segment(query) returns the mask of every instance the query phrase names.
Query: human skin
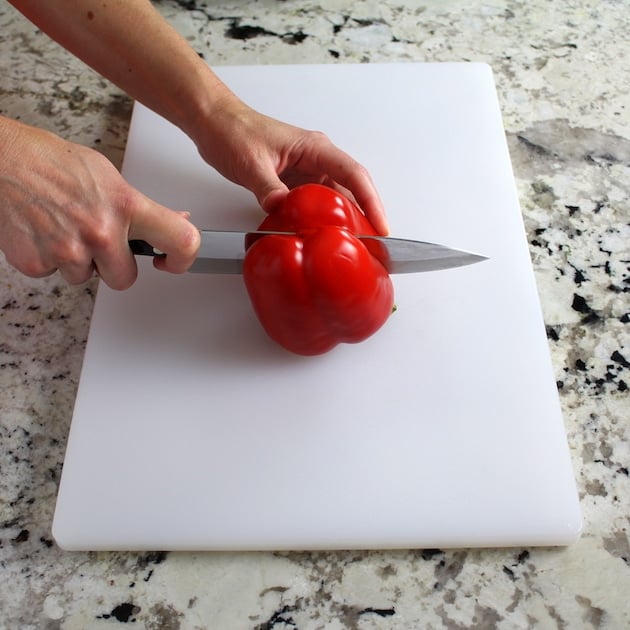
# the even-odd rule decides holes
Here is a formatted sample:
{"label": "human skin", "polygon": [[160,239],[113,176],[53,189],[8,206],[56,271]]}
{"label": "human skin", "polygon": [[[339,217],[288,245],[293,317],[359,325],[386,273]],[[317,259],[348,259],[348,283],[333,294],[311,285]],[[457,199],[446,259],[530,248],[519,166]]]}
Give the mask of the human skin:
{"label": "human skin", "polygon": [[[36,0],[11,0],[12,4],[52,38],[133,97],[181,128],[195,143],[202,157],[225,177],[251,190],[264,211],[270,212],[294,186],[308,182],[326,183],[354,199],[380,235],[389,233],[382,203],[367,170],[320,132],[298,128],[259,113],[240,100],[146,0],[58,0],[49,3]],[[96,273],[114,289],[126,289],[136,280],[137,266],[127,244],[130,239],[145,239],[167,255],[154,260],[157,268],[179,274],[191,265],[199,246],[199,234],[185,213],[159,205],[130,186],[107,159],[95,151],[0,116],[0,196],[5,201],[0,209],[0,248],[13,266],[29,276],[42,277],[58,271],[70,283],[82,283]],[[144,36],[137,36],[140,24]]]}

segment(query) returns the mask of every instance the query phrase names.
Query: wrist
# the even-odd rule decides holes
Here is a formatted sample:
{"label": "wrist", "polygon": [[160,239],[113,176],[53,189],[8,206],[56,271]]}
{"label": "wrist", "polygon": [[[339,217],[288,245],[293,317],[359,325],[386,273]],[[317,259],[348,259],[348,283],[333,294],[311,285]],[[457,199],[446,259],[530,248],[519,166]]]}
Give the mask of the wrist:
{"label": "wrist", "polygon": [[181,119],[180,128],[193,140],[202,156],[212,161],[213,147],[229,145],[234,138],[236,133],[246,127],[246,122],[252,111],[248,106],[244,103],[224,84],[212,73],[213,80],[208,81],[202,88],[197,90],[194,98],[187,103],[188,107]]}

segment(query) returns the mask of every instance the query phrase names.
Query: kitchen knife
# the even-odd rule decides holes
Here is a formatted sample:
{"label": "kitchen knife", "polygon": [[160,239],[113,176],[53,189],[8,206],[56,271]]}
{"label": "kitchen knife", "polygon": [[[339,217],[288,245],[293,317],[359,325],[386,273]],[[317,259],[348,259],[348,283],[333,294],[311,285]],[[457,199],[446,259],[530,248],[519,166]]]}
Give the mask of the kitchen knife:
{"label": "kitchen knife", "polygon": [[[467,265],[486,260],[485,256],[451,248],[438,244],[399,238],[357,235],[357,237],[391,274],[435,271]],[[253,231],[248,232],[201,230],[201,243],[197,258],[188,271],[192,272],[222,274],[241,274],[247,244],[258,238],[270,235],[282,235],[293,236],[288,232],[275,232]],[[143,240],[130,240],[131,251],[136,255],[160,256],[164,254]]]}

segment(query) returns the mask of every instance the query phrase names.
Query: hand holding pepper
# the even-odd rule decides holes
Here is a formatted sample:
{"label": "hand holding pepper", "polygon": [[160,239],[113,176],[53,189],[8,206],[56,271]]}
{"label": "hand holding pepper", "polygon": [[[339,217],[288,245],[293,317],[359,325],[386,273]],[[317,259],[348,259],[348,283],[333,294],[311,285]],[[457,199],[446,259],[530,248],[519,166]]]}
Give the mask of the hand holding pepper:
{"label": "hand holding pepper", "polygon": [[231,96],[232,102],[227,110],[216,113],[192,133],[204,158],[225,176],[251,190],[264,210],[270,212],[283,201],[289,190],[306,183],[319,183],[339,191],[355,202],[362,210],[377,234],[387,235],[389,230],[381,200],[367,170],[349,155],[333,144],[323,132],[306,130],[277,121],[254,111]]}

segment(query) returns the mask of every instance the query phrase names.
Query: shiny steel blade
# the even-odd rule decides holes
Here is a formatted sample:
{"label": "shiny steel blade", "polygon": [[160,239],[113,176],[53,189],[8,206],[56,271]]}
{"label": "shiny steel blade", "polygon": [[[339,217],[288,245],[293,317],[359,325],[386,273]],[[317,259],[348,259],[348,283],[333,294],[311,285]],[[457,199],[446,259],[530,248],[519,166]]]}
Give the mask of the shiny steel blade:
{"label": "shiny steel blade", "polygon": [[242,274],[244,257],[248,240],[252,242],[258,237],[266,235],[282,235],[295,236],[294,232],[270,231],[251,231],[247,232],[214,230],[201,230],[201,244],[196,260],[189,269],[190,272],[199,273],[228,274]]}
{"label": "shiny steel blade", "polygon": [[453,249],[440,244],[397,238],[373,236],[359,236],[360,240],[368,249],[386,268],[390,274],[411,273],[443,270],[473,264],[488,259],[484,256],[461,250]]}
{"label": "shiny steel blade", "polygon": [[245,252],[245,241],[248,233],[233,231],[221,231],[201,230],[201,245],[196,260],[188,271],[198,273],[231,274],[241,274]]}
{"label": "shiny steel blade", "polygon": [[[450,248],[439,244],[397,238],[373,236],[357,236],[371,252],[392,274],[432,271],[464,266],[485,260],[484,256]],[[237,274],[242,273],[247,238],[272,234],[291,234],[284,232],[245,232],[201,230],[201,246],[196,260],[189,271],[198,273]]]}

